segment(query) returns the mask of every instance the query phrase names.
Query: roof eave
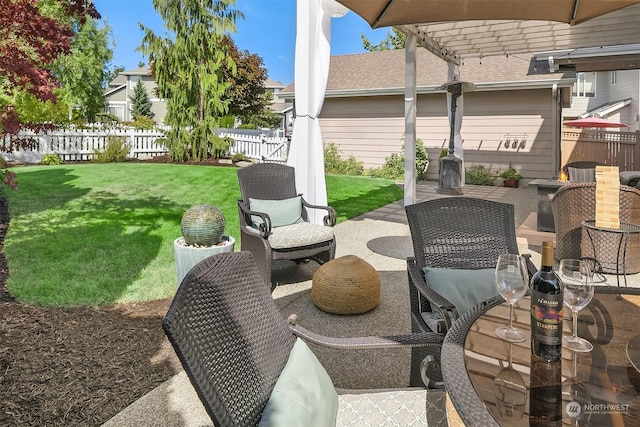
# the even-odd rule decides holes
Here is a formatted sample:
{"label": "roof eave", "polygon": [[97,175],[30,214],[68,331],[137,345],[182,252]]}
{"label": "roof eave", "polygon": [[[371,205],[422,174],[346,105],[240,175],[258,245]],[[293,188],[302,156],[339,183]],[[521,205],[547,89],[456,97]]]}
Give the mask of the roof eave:
{"label": "roof eave", "polygon": [[[522,90],[541,89],[552,88],[555,84],[559,87],[571,87],[575,81],[575,78],[559,78],[557,79],[549,79],[537,81],[518,81],[500,82],[476,83],[476,92],[483,91]],[[405,87],[396,87],[392,88],[353,89],[333,90],[326,90],[326,98],[383,96],[402,95],[405,91]],[[434,84],[429,86],[418,86],[416,89],[417,94],[426,94],[445,93],[445,90],[437,90]],[[288,99],[294,99],[294,93],[286,94],[280,93],[281,97]]]}

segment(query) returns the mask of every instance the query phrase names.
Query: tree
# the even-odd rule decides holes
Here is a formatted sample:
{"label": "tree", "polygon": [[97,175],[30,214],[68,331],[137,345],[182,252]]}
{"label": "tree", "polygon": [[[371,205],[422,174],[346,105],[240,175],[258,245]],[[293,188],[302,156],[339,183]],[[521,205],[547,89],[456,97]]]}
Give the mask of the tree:
{"label": "tree", "polygon": [[223,143],[216,133],[221,117],[227,114],[230,100],[225,94],[232,83],[225,80],[226,69],[235,74],[235,64],[223,41],[225,33],[234,32],[236,19],[244,17],[239,11],[229,8],[235,4],[235,0],[153,0],[154,7],[163,20],[172,37],[158,37],[152,30],[140,25],[145,34],[139,49],[147,56],[158,87],[158,95],[167,100],[167,114],[164,122],[171,127],[167,135],[171,159],[181,161],[190,158],[197,159],[206,158]]}
{"label": "tree", "polygon": [[132,102],[132,115],[134,120],[138,119],[138,117],[146,117],[152,119],[154,115],[151,110],[152,105],[149,96],[141,79],[142,78],[138,78],[137,82],[134,88],[134,91],[129,100]]}
{"label": "tree", "polygon": [[107,85],[111,82],[119,75],[124,71],[125,71],[125,67],[120,65],[121,66],[115,66],[111,69],[108,69],[105,74],[105,78]]}
{"label": "tree", "polygon": [[392,30],[388,32],[386,37],[378,44],[374,45],[366,38],[364,34],[360,34],[363,41],[363,48],[370,52],[399,49],[404,49],[405,45],[406,35],[402,32],[396,29],[397,28],[392,28]]}
{"label": "tree", "polygon": [[235,64],[236,71],[234,74],[232,68],[224,68],[224,74],[225,80],[231,84],[224,95],[229,99],[229,114],[235,116],[239,116],[245,124],[251,116],[260,115],[267,115],[266,108],[271,101],[271,97],[267,95],[265,84],[267,77],[267,71],[263,64],[262,58],[256,54],[252,54],[245,50],[239,51],[231,37],[225,35],[222,40],[224,45],[229,53]]}
{"label": "tree", "polygon": [[109,76],[108,65],[113,56],[109,41],[112,37],[111,29],[108,25],[98,28],[97,19],[86,19],[84,24],[77,24],[70,52],[57,58],[52,67],[56,77],[63,87],[59,95],[66,103],[70,109],[77,111],[80,117],[90,122],[95,121],[96,115],[104,109],[104,89],[107,85]]}
{"label": "tree", "polygon": [[0,0],[0,135],[8,133],[17,133],[24,125],[15,104],[16,97],[25,91],[40,101],[55,101],[54,89],[60,85],[49,67],[55,59],[70,51],[72,34],[71,18],[77,18],[83,25],[86,19],[100,17],[91,1],[67,0]]}

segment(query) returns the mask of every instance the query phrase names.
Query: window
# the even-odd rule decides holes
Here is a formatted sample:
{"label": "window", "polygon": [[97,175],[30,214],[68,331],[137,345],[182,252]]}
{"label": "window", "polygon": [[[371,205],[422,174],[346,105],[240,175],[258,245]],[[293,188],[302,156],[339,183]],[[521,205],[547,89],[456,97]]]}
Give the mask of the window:
{"label": "window", "polygon": [[577,80],[573,87],[573,95],[576,97],[595,97],[596,83],[596,72],[581,72],[576,74]]}
{"label": "window", "polygon": [[611,73],[611,85],[616,85],[617,83],[617,70],[612,70]]}
{"label": "window", "polygon": [[113,115],[117,117],[121,120],[124,120],[124,107],[122,106],[108,106],[108,113]]}

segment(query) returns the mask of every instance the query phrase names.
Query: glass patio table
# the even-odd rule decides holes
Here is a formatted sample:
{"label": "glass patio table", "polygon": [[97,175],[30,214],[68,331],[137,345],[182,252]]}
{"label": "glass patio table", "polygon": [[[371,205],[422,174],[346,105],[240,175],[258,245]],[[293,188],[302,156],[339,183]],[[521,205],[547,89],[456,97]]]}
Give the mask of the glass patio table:
{"label": "glass patio table", "polygon": [[[562,358],[556,369],[556,391],[560,388],[562,420],[548,425],[595,426],[640,426],[640,374],[638,370],[640,349],[640,289],[598,286],[591,304],[579,312],[578,335],[590,341],[595,348],[589,353],[575,353],[563,348]],[[475,307],[461,317],[448,332],[442,347],[442,370],[447,392],[447,409],[450,415],[450,426],[530,426],[530,413],[537,411],[530,408],[532,359],[529,340],[511,344],[498,338],[495,334],[496,327],[508,324],[509,306],[500,296]],[[528,295],[514,305],[514,325],[530,335],[530,299]],[[565,335],[571,335],[571,313],[565,306],[563,329]],[[537,374],[538,387],[547,385]],[[511,352],[511,366],[509,366],[509,352]],[[539,402],[532,406],[538,409]],[[546,378],[552,378],[554,374],[549,374]]]}

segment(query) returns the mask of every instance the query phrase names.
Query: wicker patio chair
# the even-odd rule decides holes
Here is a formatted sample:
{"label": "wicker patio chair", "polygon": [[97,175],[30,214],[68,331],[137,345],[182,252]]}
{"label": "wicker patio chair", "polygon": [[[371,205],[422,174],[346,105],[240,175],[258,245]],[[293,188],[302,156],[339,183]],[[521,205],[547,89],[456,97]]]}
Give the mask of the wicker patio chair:
{"label": "wicker patio chair", "polygon": [[[551,202],[555,225],[556,245],[554,255],[556,260],[567,259],[594,258],[593,248],[586,232],[582,227],[582,221],[595,220],[595,197],[596,183],[577,183],[567,185],[559,189],[554,195]],[[629,223],[640,224],[640,190],[628,186],[620,185],[619,216],[620,221]],[[632,235],[627,247],[626,270],[628,274],[640,272],[640,236]],[[616,259],[616,251],[618,247],[618,237],[610,234],[611,241],[607,241],[605,236],[602,241],[602,248],[614,253],[606,256],[607,260]],[[608,262],[602,264],[602,273],[615,273],[615,267]]]}
{"label": "wicker patio chair", "polygon": [[[306,393],[312,394],[311,406],[319,405],[323,416],[335,410],[337,418],[336,425],[360,425],[368,419],[371,425],[381,425],[391,418],[395,425],[431,425],[447,425],[444,391],[421,388],[382,390],[360,390],[356,393],[337,395],[330,379],[304,341],[333,348],[348,350],[441,345],[442,336],[430,333],[383,337],[331,338],[315,334],[282,317],[269,292],[264,286],[251,253],[247,252],[217,254],[200,262],[184,278],[164,320],[163,327],[206,411],[216,426],[244,426],[257,425],[265,417],[278,413],[274,407],[284,395],[283,387],[288,382],[294,382],[295,400],[305,399]],[[311,357],[302,365],[303,375],[289,376],[298,355],[294,354],[302,344]],[[298,406],[294,401],[285,401],[284,411],[296,413]],[[316,384],[316,375],[329,382]],[[290,425],[309,425],[301,419]]]}
{"label": "wicker patio chair", "polygon": [[[296,261],[312,259],[321,264],[335,258],[336,243],[333,230],[336,220],[336,213],[331,207],[310,205],[296,190],[294,168],[284,165],[269,163],[261,163],[238,169],[237,173],[242,198],[238,202],[241,242],[241,250],[250,251],[253,255],[264,280],[274,290],[277,284],[272,282],[271,276],[273,260],[289,260]],[[322,209],[328,213],[324,218],[324,225],[313,224],[309,222],[307,209]],[[287,218],[277,218],[276,214],[282,216],[283,212]],[[292,223],[292,219],[298,219]]]}
{"label": "wicker patio chair", "polygon": [[[515,231],[514,205],[492,201],[465,197],[452,197],[430,200],[405,207],[415,255],[407,259],[408,277],[410,296],[412,332],[433,331],[444,335],[463,312],[442,293],[451,289],[474,296],[474,302],[480,303],[497,295],[493,270],[500,254],[507,253],[519,254]],[[413,348],[412,353],[411,385],[420,384],[419,368],[422,360],[430,350]],[[529,275],[534,274],[537,269],[530,261],[529,255],[525,255]],[[430,282],[425,271],[431,270],[439,272],[440,280],[436,275]],[[437,378],[437,373],[430,372],[430,377]],[[438,361],[441,355],[431,353]]]}

